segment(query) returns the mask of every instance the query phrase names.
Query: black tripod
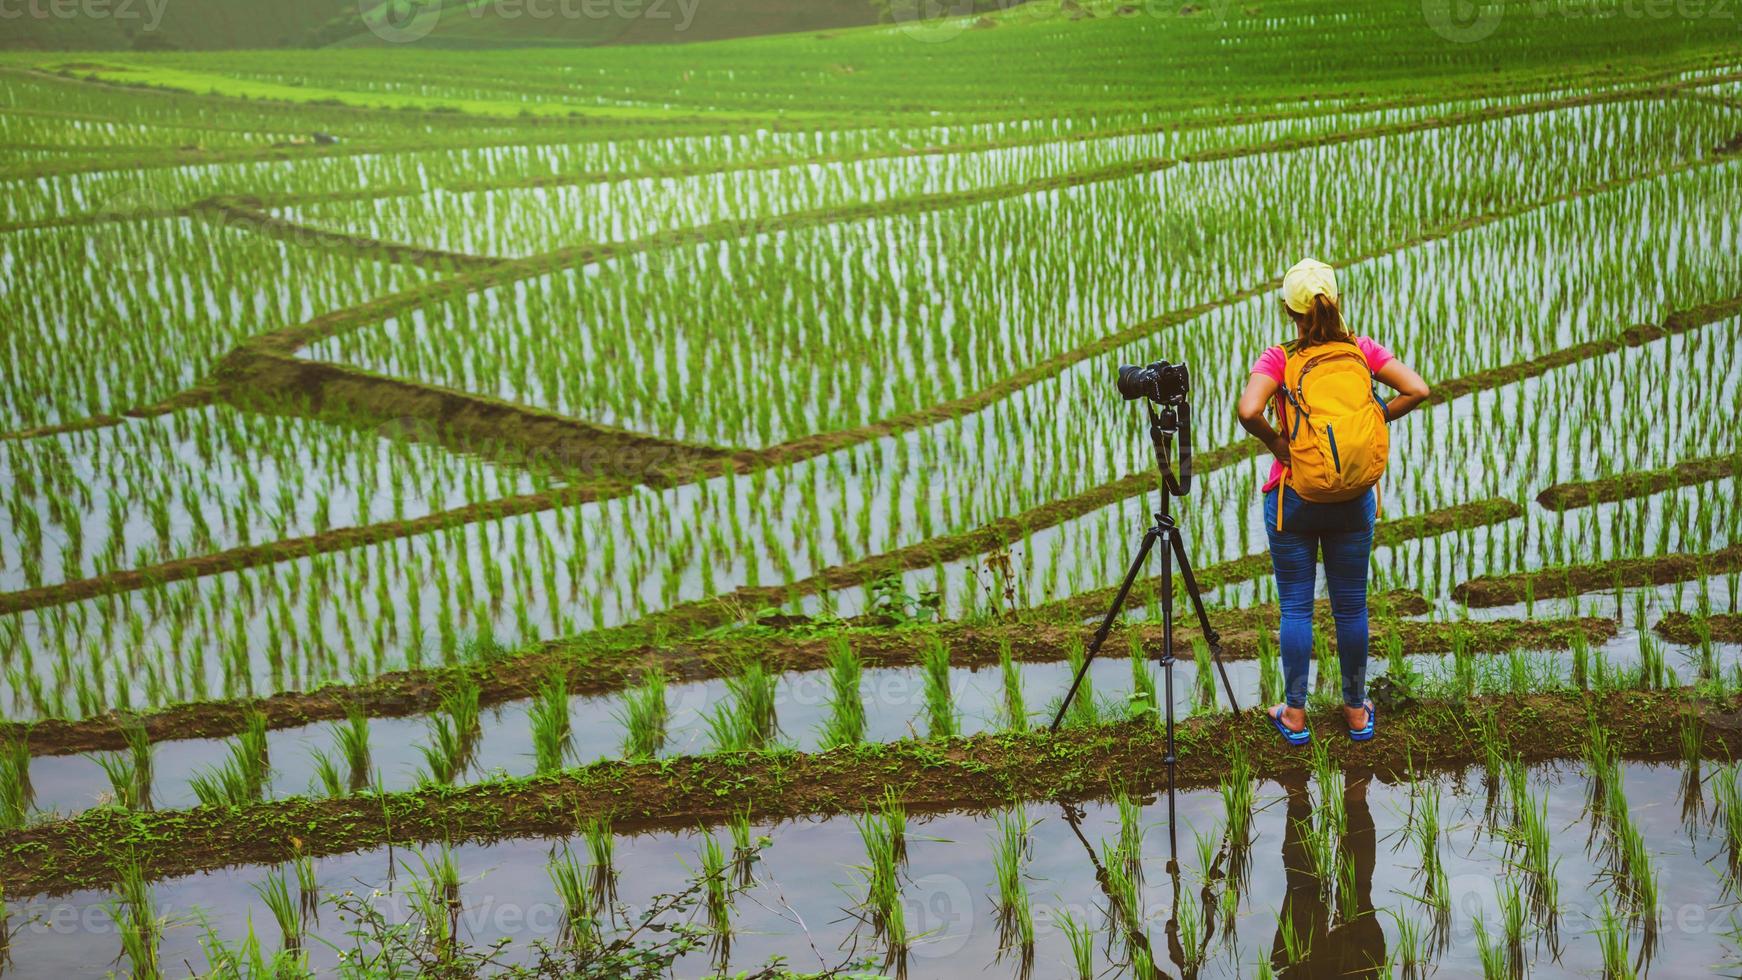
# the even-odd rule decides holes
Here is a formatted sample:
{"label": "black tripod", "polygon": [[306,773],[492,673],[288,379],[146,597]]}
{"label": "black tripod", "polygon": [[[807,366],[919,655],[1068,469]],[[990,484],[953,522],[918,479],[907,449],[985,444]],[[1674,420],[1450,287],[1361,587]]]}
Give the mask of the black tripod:
{"label": "black tripod", "polygon": [[[1163,616],[1163,650],[1160,660],[1165,676],[1164,699],[1168,785],[1170,852],[1177,855],[1177,836],[1175,830],[1175,724],[1173,674],[1173,635],[1174,619],[1173,572],[1175,561],[1186,584],[1202,634],[1216,664],[1233,714],[1241,713],[1221,656],[1220,636],[1210,623],[1185,548],[1183,534],[1170,514],[1171,497],[1188,495],[1191,481],[1190,404],[1182,398],[1175,403],[1164,403],[1158,411],[1153,399],[1144,402],[1150,418],[1150,435],[1162,481],[1159,510],[1154,514],[1155,523],[1146,530],[1139,549],[1087,651],[1086,655],[1050,726],[1057,731],[1090,665],[1106,640],[1136,580],[1157,543],[1163,541],[1160,602]],[[1174,475],[1171,460],[1175,436],[1179,436],[1179,478]]]}

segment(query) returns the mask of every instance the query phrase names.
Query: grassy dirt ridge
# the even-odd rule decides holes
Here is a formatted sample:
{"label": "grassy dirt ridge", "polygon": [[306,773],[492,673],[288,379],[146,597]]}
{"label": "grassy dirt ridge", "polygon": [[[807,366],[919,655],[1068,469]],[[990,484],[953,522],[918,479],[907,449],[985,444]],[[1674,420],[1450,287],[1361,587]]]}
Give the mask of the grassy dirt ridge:
{"label": "grassy dirt ridge", "polygon": [[1730,613],[1694,616],[1678,611],[1672,611],[1664,615],[1655,626],[1655,630],[1663,637],[1673,642],[1689,646],[1696,646],[1707,640],[1722,643],[1742,643],[1742,614]]}
{"label": "grassy dirt ridge", "polygon": [[502,260],[385,241],[295,223],[265,212],[257,199],[211,198],[188,207],[187,213],[224,227],[278,239],[300,247],[312,247],[339,251],[378,261],[416,265],[441,273],[488,268],[499,265]]}
{"label": "grassy dirt ridge", "polygon": [[143,569],[116,571],[100,576],[0,595],[0,615],[37,609],[258,566],[408,537],[485,520],[494,520],[597,499],[621,492],[622,486],[603,485],[570,487],[479,503],[408,519],[332,530],[308,536],[233,548],[211,554],[169,561]]}
{"label": "grassy dirt ridge", "polygon": [[1655,494],[1663,491],[1730,478],[1742,478],[1742,453],[1731,454],[1686,460],[1671,466],[1653,470],[1628,472],[1592,481],[1559,484],[1543,490],[1536,499],[1540,505],[1551,510],[1560,511]]}
{"label": "grassy dirt ridge", "polygon": [[[804,631],[751,630],[740,636],[602,650],[571,643],[551,643],[528,655],[475,667],[441,668],[389,673],[361,685],[277,694],[266,698],[184,703],[132,717],[105,715],[77,721],[0,722],[0,742],[23,741],[34,757],[126,748],[125,729],[140,726],[151,741],[235,735],[258,710],[273,730],[344,718],[353,705],[372,717],[401,717],[438,711],[442,694],[456,674],[466,671],[479,683],[481,704],[493,705],[530,696],[553,671],[567,675],[569,694],[607,695],[635,684],[646,671],[657,668],[673,681],[695,681],[730,676],[748,660],[760,661],[776,672],[823,670],[833,647],[844,639],[867,667],[902,667],[920,664],[925,648],[936,642],[948,646],[953,667],[995,666],[1006,643],[1015,661],[1058,662],[1072,644],[1087,644],[1094,630],[1080,624],[1015,621],[1001,623],[915,626],[900,629],[839,627]],[[1497,654],[1516,649],[1565,649],[1580,635],[1595,645],[1616,636],[1617,623],[1605,618],[1476,621],[1465,623],[1434,623],[1395,618],[1423,610],[1418,594],[1382,595],[1390,615],[1375,616],[1371,624],[1375,648],[1395,634],[1408,654],[1448,653],[1460,642],[1472,653]],[[1274,630],[1274,606],[1211,613],[1227,659],[1256,658],[1261,637]],[[1162,650],[1162,630],[1154,623],[1123,627],[1104,647],[1104,657],[1126,657],[1134,635],[1152,657]],[[1189,659],[1198,630],[1183,626],[1174,634],[1174,654]],[[1320,629],[1330,629],[1329,607],[1321,602],[1317,611]]]}
{"label": "grassy dirt ridge", "polygon": [[[744,811],[753,821],[865,811],[891,789],[913,813],[995,807],[1018,801],[1064,801],[1097,797],[1118,785],[1142,794],[1165,786],[1164,737],[1153,722],[1134,721],[1093,728],[987,734],[965,738],[862,745],[814,754],[772,751],[650,761],[603,763],[546,776],[366,797],[303,799],[160,813],[101,808],[69,820],[0,834],[0,887],[10,896],[57,894],[107,885],[124,862],[134,862],[153,880],[243,863],[279,862],[297,855],[347,853],[394,843],[487,841],[519,836],[571,834],[583,821],[605,818],[617,832],[693,828]],[[1703,701],[1678,690],[1603,694],[1572,692],[1419,704],[1381,717],[1378,738],[1368,743],[1348,742],[1335,711],[1314,715],[1312,725],[1340,766],[1396,778],[1410,772],[1463,767],[1485,757],[1478,733],[1490,725],[1504,750],[1527,761],[1578,758],[1593,723],[1608,730],[1617,750],[1628,759],[1665,759],[1675,752],[1685,717],[1699,719],[1704,755],[1732,759],[1742,750],[1742,702],[1733,696]],[[1227,772],[1229,752],[1243,750],[1260,778],[1306,770],[1310,754],[1284,745],[1258,714],[1219,713],[1187,719],[1178,727],[1178,783],[1186,788],[1211,786]]]}
{"label": "grassy dirt ridge", "polygon": [[1637,558],[1624,558],[1588,564],[1555,566],[1533,571],[1475,578],[1455,586],[1452,593],[1454,599],[1471,607],[1488,608],[1524,603],[1528,598],[1554,599],[1620,587],[1634,588],[1686,581],[1742,570],[1742,544],[1733,544],[1719,550],[1697,554],[1676,554]]}
{"label": "grassy dirt ridge", "polygon": [[[1419,515],[1377,522],[1374,528],[1374,546],[1396,545],[1405,541],[1434,536],[1461,529],[1504,522],[1523,516],[1523,508],[1509,500],[1490,498]],[[1270,554],[1267,551],[1193,570],[1201,591],[1206,592],[1224,586],[1267,576],[1273,572]],[[1118,590],[1116,585],[1086,592],[1039,607],[1042,615],[1079,617],[1099,614],[1110,605]],[[1135,595],[1145,585],[1152,589],[1161,587],[1159,576],[1152,576],[1133,588]]]}

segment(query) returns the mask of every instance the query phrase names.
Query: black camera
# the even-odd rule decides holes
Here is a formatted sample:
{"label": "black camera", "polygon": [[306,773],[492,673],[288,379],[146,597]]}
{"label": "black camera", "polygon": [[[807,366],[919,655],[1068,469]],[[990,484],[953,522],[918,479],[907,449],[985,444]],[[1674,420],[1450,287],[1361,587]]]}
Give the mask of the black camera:
{"label": "black camera", "polygon": [[1176,364],[1163,360],[1144,366],[1120,365],[1116,384],[1119,392],[1126,401],[1145,398],[1162,405],[1180,405],[1186,400],[1190,389],[1188,368],[1184,363]]}

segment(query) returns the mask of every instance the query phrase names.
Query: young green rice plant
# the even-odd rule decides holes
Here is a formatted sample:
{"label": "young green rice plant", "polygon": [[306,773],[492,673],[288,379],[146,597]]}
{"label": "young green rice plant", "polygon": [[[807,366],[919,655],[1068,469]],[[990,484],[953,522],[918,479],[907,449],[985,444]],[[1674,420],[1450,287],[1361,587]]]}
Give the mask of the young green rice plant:
{"label": "young green rice plant", "polygon": [[948,649],[941,640],[929,636],[924,643],[921,666],[928,720],[928,733],[931,738],[949,738],[958,735],[960,725],[950,686],[950,659]]}
{"label": "young green rice plant", "polygon": [[146,800],[141,794],[141,781],[136,772],[131,755],[122,753],[104,753],[89,756],[103,771],[109,783],[115,804],[126,809],[144,809]]}
{"label": "young green rice plant", "polygon": [[1633,980],[1636,975],[1630,960],[1628,933],[1626,924],[1616,913],[1607,896],[1602,899],[1601,913],[1597,923],[1596,933],[1602,958],[1604,980]]}
{"label": "young green rice plant", "polygon": [[1066,656],[1069,674],[1074,677],[1080,675],[1082,680],[1066,714],[1065,724],[1072,727],[1091,726],[1099,722],[1099,717],[1091,675],[1083,670],[1086,657],[1086,649],[1080,635],[1073,634],[1066,642]]}
{"label": "young green rice plant", "polygon": [[1174,921],[1179,944],[1180,964],[1184,976],[1195,976],[1207,958],[1208,950],[1206,917],[1202,906],[1190,896],[1183,896],[1174,909]]}
{"label": "young green rice plant", "polygon": [[1509,980],[1515,975],[1510,968],[1505,948],[1491,940],[1485,922],[1479,916],[1473,923],[1479,961],[1484,980]]}
{"label": "young green rice plant", "polygon": [[1260,631],[1258,638],[1259,700],[1266,705],[1278,703],[1282,700],[1282,677],[1279,658],[1279,653],[1274,641],[1267,631]]}
{"label": "young green rice plant", "polygon": [[775,687],[777,679],[760,661],[745,661],[739,673],[727,679],[728,701],[717,706],[707,721],[713,743],[717,751],[745,751],[766,746],[777,732]]}
{"label": "young green rice plant", "polygon": [[228,756],[222,764],[202,770],[190,778],[190,787],[203,806],[237,805],[261,799],[270,774],[267,757],[266,720],[263,714],[257,712],[251,715],[243,732],[228,743]]}
{"label": "young green rice plant", "polygon": [[1070,952],[1070,963],[1075,980],[1091,980],[1095,977],[1094,964],[1094,954],[1096,939],[1094,928],[1085,921],[1074,916],[1067,910],[1060,910],[1055,920],[1066,938]]}
{"label": "young green rice plant", "polygon": [[753,864],[756,859],[756,850],[751,839],[749,816],[747,811],[740,811],[730,815],[728,819],[728,827],[733,844],[732,863],[735,874],[735,884],[739,891],[746,888],[753,882]]}
{"label": "young green rice plant", "polygon": [[[123,735],[127,745],[127,754],[130,760],[135,786],[130,809],[149,809],[153,779],[153,768],[154,748],[143,725],[132,722],[123,728]],[[262,732],[260,754],[264,755],[264,736]],[[261,718],[262,726],[265,719]]]}
{"label": "young green rice plant", "polygon": [[1114,799],[1119,821],[1117,852],[1126,862],[1125,870],[1132,880],[1140,884],[1143,876],[1142,861],[1144,830],[1142,824],[1142,807],[1121,787],[1116,790]]}
{"label": "young green rice plant", "polygon": [[1205,710],[1213,708],[1216,700],[1215,675],[1208,644],[1200,637],[1194,637],[1191,642],[1194,668],[1193,673],[1194,702],[1198,708]]}
{"label": "young green rice plant", "polygon": [[1115,919],[1124,924],[1125,939],[1128,947],[1139,945],[1129,933],[1141,920],[1142,911],[1141,896],[1141,882],[1132,869],[1141,869],[1140,858],[1134,859],[1121,846],[1103,841],[1101,845],[1102,872],[1105,879],[1105,890]]}
{"label": "young green rice plant", "polygon": [[577,951],[585,951],[596,946],[600,940],[601,928],[593,894],[587,882],[587,872],[566,845],[558,853],[554,853],[547,865],[547,874],[563,907],[563,919],[557,942]]}
{"label": "young green rice plant", "polygon": [[13,829],[23,826],[31,806],[33,793],[30,776],[30,756],[27,743],[21,739],[14,739],[0,746],[0,830]]}
{"label": "young green rice plant", "polygon": [[152,892],[137,861],[131,859],[118,867],[114,892],[109,904],[111,916],[120,937],[123,957],[128,961],[132,977],[142,980],[155,980],[163,976],[159,955],[159,943],[162,934],[163,920],[157,910]]}
{"label": "young green rice plant", "polygon": [[1572,684],[1576,689],[1589,689],[1591,685],[1591,648],[1583,630],[1573,630],[1569,646],[1571,660]]}
{"label": "young green rice plant", "polygon": [[1023,695],[1021,672],[1013,661],[1011,645],[1008,635],[999,638],[999,661],[1003,695],[1004,725],[1009,731],[1027,731],[1029,722]]}
{"label": "young green rice plant", "polygon": [[1303,963],[1311,951],[1311,934],[1301,932],[1290,907],[1293,899],[1285,899],[1285,903],[1278,919],[1278,936],[1281,940],[1284,963],[1291,968]]}
{"label": "young green rice plant", "polygon": [[569,747],[571,728],[566,674],[559,670],[553,670],[540,685],[529,710],[529,718],[533,736],[536,771],[541,774],[561,769]]}
{"label": "young green rice plant", "polygon": [[595,818],[583,822],[581,828],[586,842],[590,860],[591,881],[597,906],[603,906],[615,899],[614,834],[609,823],[602,819]]}
{"label": "young green rice plant", "polygon": [[901,862],[905,862],[907,854],[907,814],[902,800],[892,787],[885,787],[884,792],[879,804],[879,815],[891,840],[896,859]]}
{"label": "young green rice plant", "polygon": [[858,868],[866,878],[868,891],[865,902],[875,933],[886,941],[890,962],[900,959],[907,949],[908,939],[900,893],[899,872],[901,861],[893,831],[879,815],[867,814],[862,817],[855,818],[867,856],[867,864]]}
{"label": "young green rice plant", "polygon": [[440,709],[452,719],[455,735],[468,745],[476,739],[481,729],[481,687],[471,673],[462,671],[455,675],[440,698]]}
{"label": "young green rice plant", "polygon": [[1500,885],[1499,899],[1501,922],[1503,930],[1505,957],[1509,976],[1521,975],[1523,971],[1523,944],[1527,919],[1526,904],[1520,885],[1514,880]]}
{"label": "young green rice plant", "polygon": [[1228,770],[1219,783],[1219,792],[1224,805],[1224,821],[1232,852],[1239,854],[1249,843],[1254,793],[1251,764],[1243,748],[1236,744],[1227,752]]}
{"label": "young green rice plant", "polygon": [[438,714],[429,717],[427,743],[418,747],[424,761],[423,782],[434,785],[453,785],[467,768],[472,742],[466,738],[450,716]]}
{"label": "young green rice plant", "polygon": [[1131,717],[1144,719],[1154,724],[1159,724],[1163,716],[1161,712],[1155,679],[1143,646],[1140,633],[1131,629],[1128,633],[1130,648],[1130,664],[1132,672],[1132,691],[1129,702],[1128,713]]}
{"label": "young green rice plant", "polygon": [[1742,765],[1733,763],[1717,770],[1713,778],[1716,803],[1724,825],[1724,838],[1727,850],[1729,887],[1734,892],[1742,881],[1742,790],[1738,784],[1738,777],[1742,772]]}
{"label": "young green rice plant", "polygon": [[656,667],[644,672],[639,686],[624,691],[622,705],[618,718],[625,731],[623,748],[625,757],[631,759],[650,758],[658,753],[665,743],[668,712],[666,701],[666,678],[663,671]]}
{"label": "young green rice plant", "polygon": [[346,765],[348,785],[352,794],[360,791],[369,783],[370,756],[369,719],[358,704],[347,705],[345,722],[333,724],[331,730],[341,758]]}
{"label": "young green rice plant", "polygon": [[433,858],[420,853],[421,874],[413,876],[407,892],[412,908],[428,931],[427,941],[434,954],[434,963],[427,965],[435,972],[445,968],[455,960],[458,951],[460,918],[462,910],[459,873],[450,848],[444,843]]}
{"label": "young green rice plant", "polygon": [[1699,770],[1705,733],[1704,719],[1697,713],[1688,712],[1682,716],[1678,731],[1678,739],[1682,761],[1690,772],[1697,774]]}
{"label": "young green rice plant", "polygon": [[299,845],[299,852],[291,863],[298,884],[298,903],[301,920],[305,923],[311,919],[318,920],[319,886],[313,859],[305,854],[301,854]]}
{"label": "young green rice plant", "polygon": [[822,744],[825,749],[858,744],[863,739],[866,721],[863,697],[863,663],[845,637],[838,637],[832,642],[828,660],[828,671],[831,689],[829,718],[824,723]]}
{"label": "young green rice plant", "polygon": [[994,815],[993,853],[995,877],[998,890],[998,924],[1002,949],[1018,948],[1031,957],[1034,944],[1034,923],[1024,871],[1030,849],[1029,824],[1024,807],[1019,805],[1010,811]]}
{"label": "young green rice plant", "polygon": [[712,933],[722,941],[731,934],[730,911],[730,887],[728,862],[724,850],[716,837],[704,831],[701,842],[700,859],[703,880],[704,904]]}
{"label": "young green rice plant", "polygon": [[323,750],[316,748],[311,753],[314,776],[313,790],[329,798],[344,797],[349,791],[346,781],[340,772],[338,762],[329,754]]}
{"label": "young green rice plant", "polygon": [[302,924],[298,904],[291,898],[289,884],[284,870],[281,866],[269,869],[262,882],[253,885],[253,889],[265,904],[282,933],[284,949],[289,950],[300,950],[302,946]]}
{"label": "young green rice plant", "polygon": [[1420,926],[1413,920],[1397,912],[1392,912],[1397,936],[1397,962],[1405,977],[1416,977],[1424,963],[1423,951],[1424,947]]}

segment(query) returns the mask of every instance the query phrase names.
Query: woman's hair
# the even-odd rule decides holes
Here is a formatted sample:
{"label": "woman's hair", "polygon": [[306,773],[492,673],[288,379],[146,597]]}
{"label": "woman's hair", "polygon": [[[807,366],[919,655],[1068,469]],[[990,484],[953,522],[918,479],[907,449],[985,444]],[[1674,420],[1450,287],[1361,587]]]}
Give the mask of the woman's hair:
{"label": "woman's hair", "polygon": [[1324,294],[1314,295],[1307,313],[1302,314],[1289,309],[1289,313],[1302,330],[1304,346],[1311,346],[1333,342],[1350,342],[1352,338],[1347,331],[1337,301]]}

